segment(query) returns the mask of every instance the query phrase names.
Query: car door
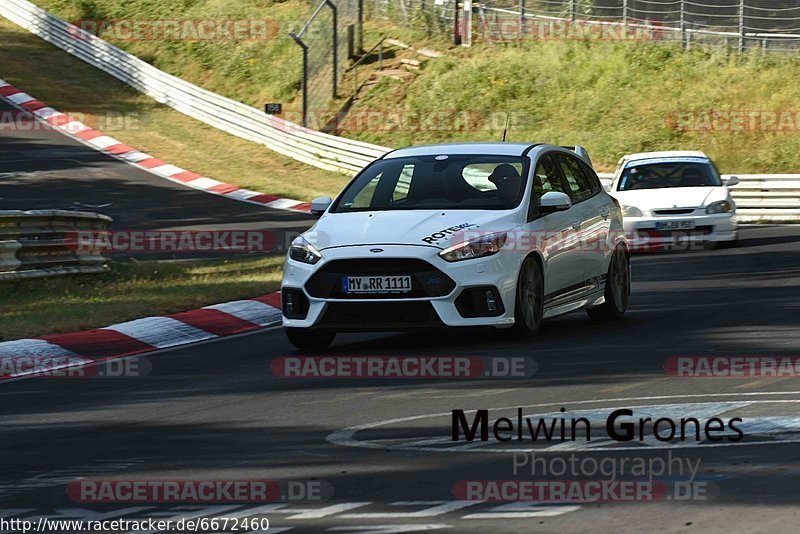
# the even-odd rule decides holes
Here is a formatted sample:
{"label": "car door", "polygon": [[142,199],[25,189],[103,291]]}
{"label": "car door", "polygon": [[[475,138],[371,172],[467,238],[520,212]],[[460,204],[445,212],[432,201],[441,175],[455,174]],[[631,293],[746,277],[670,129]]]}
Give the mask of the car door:
{"label": "car door", "polygon": [[602,286],[603,277],[606,273],[606,245],[610,222],[610,208],[606,205],[605,196],[599,194],[602,188],[599,184],[599,180],[592,180],[590,175],[586,171],[587,165],[583,164],[577,157],[564,153],[557,153],[555,157],[564,176],[576,216],[581,221],[577,231],[584,262],[584,277],[587,287],[587,292],[592,291]]}
{"label": "car door", "polygon": [[532,237],[541,247],[545,263],[545,306],[550,306],[571,300],[583,292],[585,278],[582,252],[577,241],[577,230],[579,223],[576,207],[572,207],[566,210],[547,213],[541,213],[538,208],[539,200],[544,193],[554,191],[569,194],[563,175],[551,152],[541,156],[536,164],[532,184],[533,188],[528,218]]}

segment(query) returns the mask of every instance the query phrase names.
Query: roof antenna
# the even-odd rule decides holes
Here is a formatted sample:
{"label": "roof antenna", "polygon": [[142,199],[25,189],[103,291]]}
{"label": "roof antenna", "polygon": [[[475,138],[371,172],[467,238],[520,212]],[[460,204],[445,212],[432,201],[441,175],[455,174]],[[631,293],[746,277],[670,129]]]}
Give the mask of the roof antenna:
{"label": "roof antenna", "polygon": [[503,134],[502,142],[506,142],[507,132],[509,124],[510,115],[508,112],[506,115],[506,119]]}

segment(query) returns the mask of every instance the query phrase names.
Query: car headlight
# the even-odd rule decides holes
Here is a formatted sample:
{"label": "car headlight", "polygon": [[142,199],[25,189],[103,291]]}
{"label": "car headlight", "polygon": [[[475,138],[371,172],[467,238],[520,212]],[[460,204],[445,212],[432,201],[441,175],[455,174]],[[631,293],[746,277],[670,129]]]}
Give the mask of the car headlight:
{"label": "car headlight", "polygon": [[710,203],[706,208],[706,213],[708,214],[729,213],[734,211],[734,207],[730,201],[726,200]]}
{"label": "car headlight", "polygon": [[638,208],[634,206],[622,206],[622,211],[623,217],[642,217],[642,211]]}
{"label": "car headlight", "polygon": [[454,245],[445,249],[438,254],[444,261],[453,262],[489,256],[495,254],[500,251],[506,242],[507,236],[506,232],[485,235]]}
{"label": "car headlight", "polygon": [[301,236],[292,242],[289,252],[289,257],[293,260],[312,265],[318,262],[322,258],[321,253],[317,250]]}

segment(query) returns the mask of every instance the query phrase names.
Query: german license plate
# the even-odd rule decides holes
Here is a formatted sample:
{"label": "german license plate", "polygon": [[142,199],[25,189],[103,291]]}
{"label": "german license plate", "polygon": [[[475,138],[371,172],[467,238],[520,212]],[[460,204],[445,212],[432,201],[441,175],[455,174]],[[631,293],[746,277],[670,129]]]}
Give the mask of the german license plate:
{"label": "german license plate", "polygon": [[406,293],[412,291],[412,281],[410,275],[394,275],[390,276],[343,276],[341,280],[342,292],[348,294],[371,293]]}
{"label": "german license plate", "polygon": [[696,228],[696,223],[693,221],[661,221],[656,223],[656,230],[660,231],[669,230],[690,230]]}

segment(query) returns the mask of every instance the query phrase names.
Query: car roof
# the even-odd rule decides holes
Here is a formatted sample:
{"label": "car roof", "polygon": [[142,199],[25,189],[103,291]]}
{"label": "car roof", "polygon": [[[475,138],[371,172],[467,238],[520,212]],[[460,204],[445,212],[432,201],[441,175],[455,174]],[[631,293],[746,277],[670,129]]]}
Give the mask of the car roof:
{"label": "car roof", "polygon": [[705,153],[701,151],[679,150],[674,151],[662,151],[646,152],[630,154],[624,156],[620,159],[620,163],[629,161],[649,159],[690,157],[697,158],[697,157],[709,159]]}
{"label": "car roof", "polygon": [[412,146],[395,150],[386,154],[383,158],[388,159],[413,156],[447,155],[476,154],[498,155],[513,156],[521,156],[529,149],[534,146],[539,145],[537,143],[485,142],[472,142],[468,143],[450,143]]}

